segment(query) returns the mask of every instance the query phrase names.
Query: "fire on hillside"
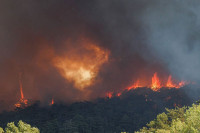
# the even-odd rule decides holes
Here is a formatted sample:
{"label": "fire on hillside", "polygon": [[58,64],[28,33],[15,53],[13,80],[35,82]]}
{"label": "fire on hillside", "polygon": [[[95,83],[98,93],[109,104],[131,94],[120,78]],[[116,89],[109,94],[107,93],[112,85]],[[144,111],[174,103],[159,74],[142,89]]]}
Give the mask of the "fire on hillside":
{"label": "fire on hillside", "polygon": [[122,89],[119,93],[117,89],[117,94],[114,93],[115,92],[108,92],[106,93],[106,97],[110,98],[114,96],[114,95],[115,94],[115,96],[119,96],[121,95],[123,91],[128,90],[128,91],[131,90],[139,88],[149,88],[153,90],[154,91],[155,91],[159,92],[161,88],[165,88],[169,89],[174,88],[178,89],[186,85],[190,84],[190,82],[188,81],[177,81],[173,79],[171,75],[169,75],[167,81],[162,81],[158,76],[157,72],[156,71],[153,75],[151,82],[151,84],[144,84],[140,83],[140,80],[136,80],[136,82],[135,82],[131,85],[124,89]]}

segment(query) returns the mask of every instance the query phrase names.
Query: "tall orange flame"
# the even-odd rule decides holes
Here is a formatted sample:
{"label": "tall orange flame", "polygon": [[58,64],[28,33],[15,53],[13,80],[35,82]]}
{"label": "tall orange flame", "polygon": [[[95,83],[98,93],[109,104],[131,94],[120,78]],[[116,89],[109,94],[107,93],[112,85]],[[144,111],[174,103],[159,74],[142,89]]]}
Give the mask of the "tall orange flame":
{"label": "tall orange flame", "polygon": [[18,108],[26,107],[28,103],[28,100],[24,98],[23,89],[22,81],[21,74],[20,72],[19,77],[19,81],[20,93],[21,97],[18,103],[15,104],[15,107],[20,107]]}
{"label": "tall orange flame", "polygon": [[50,106],[54,104],[54,99],[52,98],[50,103],[49,104]]}
{"label": "tall orange flame", "polygon": [[[163,87],[170,89],[173,88],[177,88],[177,89],[182,87],[186,85],[192,83],[187,81],[173,82],[172,77],[173,76],[169,75],[168,80],[166,82],[162,80],[162,82],[165,82],[161,84],[161,81],[157,75],[157,72],[155,72],[153,76],[151,81],[151,85],[148,84],[150,83],[141,82],[139,82],[144,80],[138,80],[132,84],[132,85],[120,90],[119,91],[116,95],[117,96],[121,96],[121,94],[122,94],[124,90],[129,90],[127,91],[131,90],[136,89],[140,87],[148,87],[150,86],[153,91],[158,91]],[[114,95],[115,93],[111,91],[111,92],[106,93],[106,97],[111,98],[113,97],[113,93]]]}
{"label": "tall orange flame", "polygon": [[54,99],[52,99],[51,104],[52,106],[54,103]]}
{"label": "tall orange flame", "polygon": [[23,88],[21,79],[19,79],[20,90],[21,98],[22,99],[24,99]]}
{"label": "tall orange flame", "polygon": [[157,72],[155,72],[153,77],[152,78],[152,82],[151,89],[155,91],[157,91],[161,88],[161,84],[159,79],[157,75]]}
{"label": "tall orange flame", "polygon": [[166,86],[169,88],[176,88],[177,87],[172,81],[172,77],[173,76],[169,75]]}

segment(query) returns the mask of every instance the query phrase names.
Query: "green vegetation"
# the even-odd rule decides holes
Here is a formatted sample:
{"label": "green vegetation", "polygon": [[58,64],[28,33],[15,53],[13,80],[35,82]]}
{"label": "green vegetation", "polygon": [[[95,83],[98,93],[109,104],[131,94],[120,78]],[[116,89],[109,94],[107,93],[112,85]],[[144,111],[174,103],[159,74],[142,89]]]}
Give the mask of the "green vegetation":
{"label": "green vegetation", "polygon": [[142,127],[144,128],[139,131],[135,133],[199,133],[200,131],[200,105],[193,104],[192,106],[188,108],[186,107],[171,109],[166,109],[167,113],[158,114],[156,119],[147,124],[147,127]]}
{"label": "green vegetation", "polygon": [[0,113],[0,126],[4,128],[6,127],[8,122],[12,121],[16,123],[20,120],[24,121],[39,129],[43,133],[122,133],[132,133],[135,131],[137,131],[144,126],[150,121],[156,118],[157,115],[165,111],[165,108],[174,108],[175,105],[186,105],[188,106],[192,104],[192,102],[187,96],[185,92],[180,89],[164,89],[159,92],[155,92],[150,89],[146,88],[140,88],[142,89],[137,89],[123,93],[120,97],[106,98],[97,99],[97,100],[89,102],[78,102],[68,105],[58,104],[56,100],[54,105],[50,106],[41,106],[39,102],[32,105],[23,109],[19,108],[14,111],[4,112]]}
{"label": "green vegetation", "polygon": [[30,127],[32,126],[28,124],[23,122],[23,121],[20,120],[17,125],[17,126],[13,123],[15,122],[12,122],[8,123],[6,128],[5,129],[4,131],[3,128],[0,127],[0,133],[40,133],[39,129],[34,127]]}

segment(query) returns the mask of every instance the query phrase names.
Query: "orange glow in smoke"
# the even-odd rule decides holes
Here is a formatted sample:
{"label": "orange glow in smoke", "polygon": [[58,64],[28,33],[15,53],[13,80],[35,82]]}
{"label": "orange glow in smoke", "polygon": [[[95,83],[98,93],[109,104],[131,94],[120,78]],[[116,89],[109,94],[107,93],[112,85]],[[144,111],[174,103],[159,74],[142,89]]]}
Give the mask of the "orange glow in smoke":
{"label": "orange glow in smoke", "polygon": [[157,72],[155,72],[152,78],[152,82],[151,89],[155,91],[157,91],[161,88],[161,84],[159,79],[157,75]]}
{"label": "orange glow in smoke", "polygon": [[62,56],[57,56],[53,61],[54,65],[59,71],[64,78],[68,81],[73,83],[74,87],[80,90],[85,90],[83,89],[93,84],[94,82],[94,80],[98,73],[102,65],[108,61],[109,51],[99,47],[99,46],[92,42],[83,40],[85,41],[79,42],[79,43],[83,44],[78,48],[71,48],[70,51],[66,51],[66,55]]}

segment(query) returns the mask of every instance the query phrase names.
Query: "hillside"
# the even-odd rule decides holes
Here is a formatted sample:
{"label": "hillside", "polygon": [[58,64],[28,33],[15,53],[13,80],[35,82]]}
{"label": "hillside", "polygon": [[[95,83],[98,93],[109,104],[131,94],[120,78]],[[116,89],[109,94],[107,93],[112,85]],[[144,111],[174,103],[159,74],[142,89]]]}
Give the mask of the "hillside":
{"label": "hillside", "polygon": [[150,122],[146,125],[148,127],[144,127],[139,131],[135,133],[150,133],[154,132],[159,133],[199,133],[200,131],[200,124],[199,120],[200,116],[200,105],[198,104],[193,104],[191,107],[187,107],[185,106],[181,108],[178,107],[174,109],[166,109],[167,113],[164,113],[157,115],[156,119]]}
{"label": "hillside", "polygon": [[36,103],[26,108],[22,109],[19,108],[14,111],[8,112],[4,112],[0,114],[0,126],[5,127],[7,123],[12,121],[17,122],[21,120],[34,126],[39,128],[41,132],[55,133],[58,132],[73,132],[88,133],[117,132],[117,133],[122,131],[131,132],[138,130],[156,117],[156,115],[164,111],[166,107],[169,108],[173,108],[177,106],[190,105],[192,102],[183,89],[161,89],[160,92],[155,92],[150,89],[146,88],[140,88],[135,90],[124,92],[120,97],[106,98],[101,98],[91,102],[86,101],[74,103],[70,105],[66,105],[55,103],[54,105],[46,107],[42,107],[38,101]]}

